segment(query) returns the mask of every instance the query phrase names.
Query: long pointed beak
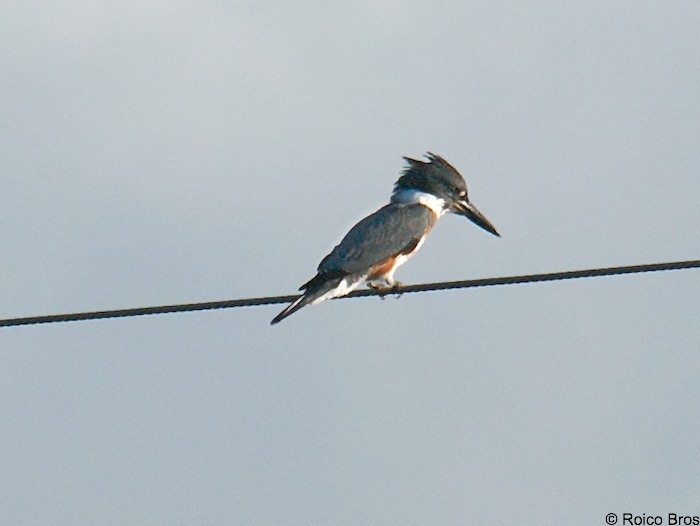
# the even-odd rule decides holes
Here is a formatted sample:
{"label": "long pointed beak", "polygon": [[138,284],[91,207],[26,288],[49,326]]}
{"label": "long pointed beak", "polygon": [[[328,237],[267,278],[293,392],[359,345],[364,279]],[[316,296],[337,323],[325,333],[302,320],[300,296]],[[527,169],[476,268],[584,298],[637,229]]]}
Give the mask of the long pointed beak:
{"label": "long pointed beak", "polygon": [[467,218],[475,224],[494,235],[500,237],[500,235],[495,228],[485,216],[472,204],[468,200],[463,200],[455,203],[452,208],[453,212],[459,215],[461,215]]}

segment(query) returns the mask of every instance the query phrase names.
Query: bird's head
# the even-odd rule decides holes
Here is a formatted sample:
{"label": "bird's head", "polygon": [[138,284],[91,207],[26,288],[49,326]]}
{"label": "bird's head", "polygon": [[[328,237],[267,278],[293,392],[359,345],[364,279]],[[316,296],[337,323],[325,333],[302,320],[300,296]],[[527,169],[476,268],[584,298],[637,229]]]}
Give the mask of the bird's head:
{"label": "bird's head", "polygon": [[446,212],[450,212],[464,216],[480,227],[493,234],[500,237],[495,228],[477,208],[470,202],[466,182],[462,176],[456,169],[440,156],[428,152],[426,155],[427,161],[423,161],[404,157],[407,164],[401,176],[395,184],[392,198],[392,202],[404,202],[409,201],[422,202],[434,209],[441,215]]}

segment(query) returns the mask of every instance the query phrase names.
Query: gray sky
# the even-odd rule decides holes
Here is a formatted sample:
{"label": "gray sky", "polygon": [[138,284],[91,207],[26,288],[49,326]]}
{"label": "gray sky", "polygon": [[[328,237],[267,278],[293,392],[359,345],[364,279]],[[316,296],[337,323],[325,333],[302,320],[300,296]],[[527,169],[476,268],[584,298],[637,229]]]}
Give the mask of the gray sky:
{"label": "gray sky", "polygon": [[[353,223],[387,201],[405,155],[417,157],[429,150],[444,156],[466,176],[472,199],[504,235],[499,240],[454,215],[442,220],[418,254],[395,277],[413,283],[699,258],[700,6],[697,1],[467,2],[109,2],[9,0],[0,7],[0,128],[1,318],[292,293],[314,273],[317,264]],[[238,524],[291,525],[330,524],[603,524],[606,513],[700,514],[700,271],[690,270],[660,274],[412,295],[380,301],[375,298],[331,302],[305,309],[272,329],[268,323],[282,306],[7,329],[0,331],[0,524]]]}

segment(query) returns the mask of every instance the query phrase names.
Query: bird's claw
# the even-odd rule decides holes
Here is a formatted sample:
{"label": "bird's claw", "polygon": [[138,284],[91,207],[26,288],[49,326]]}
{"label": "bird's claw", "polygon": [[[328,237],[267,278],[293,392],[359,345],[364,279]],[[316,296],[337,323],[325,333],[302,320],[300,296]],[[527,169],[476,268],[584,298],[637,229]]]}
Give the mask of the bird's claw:
{"label": "bird's claw", "polygon": [[403,284],[400,282],[395,282],[391,288],[391,293],[395,294],[396,298],[394,299],[399,299],[402,297],[403,293]]}
{"label": "bird's claw", "polygon": [[397,299],[403,295],[402,289],[403,285],[399,282],[395,282],[389,286],[382,286],[377,284],[369,283],[368,286],[377,292],[380,299],[383,300],[390,294],[395,294]]}

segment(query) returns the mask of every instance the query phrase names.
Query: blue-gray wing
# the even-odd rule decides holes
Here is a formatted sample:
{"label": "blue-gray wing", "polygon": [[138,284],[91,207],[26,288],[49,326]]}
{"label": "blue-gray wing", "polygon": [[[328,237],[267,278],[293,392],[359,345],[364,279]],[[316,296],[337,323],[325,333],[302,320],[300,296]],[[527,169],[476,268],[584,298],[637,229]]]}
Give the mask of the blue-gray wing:
{"label": "blue-gray wing", "polygon": [[434,213],[425,206],[418,204],[389,204],[357,223],[329,255],[324,258],[318,268],[319,275],[360,274],[366,273],[369,268],[397,255],[411,252],[434,223],[436,219]]}
{"label": "blue-gray wing", "polygon": [[347,290],[357,286],[372,268],[382,264],[392,258],[413,252],[420,241],[436,221],[436,215],[424,205],[409,203],[411,204],[389,204],[356,224],[336,247],[319,263],[317,275],[299,288],[305,292],[272,320],[271,324],[276,324],[295,312],[321,298],[334,297],[347,294]]}

